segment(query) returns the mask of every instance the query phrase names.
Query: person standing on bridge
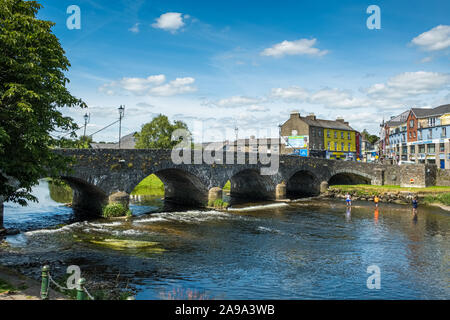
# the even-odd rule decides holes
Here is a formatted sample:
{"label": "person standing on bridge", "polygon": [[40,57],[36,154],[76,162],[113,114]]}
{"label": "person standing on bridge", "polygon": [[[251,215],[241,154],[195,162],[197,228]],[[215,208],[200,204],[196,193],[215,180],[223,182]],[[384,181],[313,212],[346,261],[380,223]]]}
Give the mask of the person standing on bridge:
{"label": "person standing on bridge", "polygon": [[350,194],[347,192],[346,196],[346,200],[347,206],[351,206],[352,204],[352,202]]}

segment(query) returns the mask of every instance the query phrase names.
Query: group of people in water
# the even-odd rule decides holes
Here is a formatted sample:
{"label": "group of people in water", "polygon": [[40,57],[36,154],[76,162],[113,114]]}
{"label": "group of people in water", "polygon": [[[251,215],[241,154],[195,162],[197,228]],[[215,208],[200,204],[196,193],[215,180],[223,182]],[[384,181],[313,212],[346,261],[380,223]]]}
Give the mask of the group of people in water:
{"label": "group of people in water", "polygon": [[[416,195],[412,200],[411,205],[412,203],[412,209],[413,217],[416,218],[417,218],[418,200],[417,196]],[[347,192],[345,197],[346,199],[347,207],[351,207],[352,203],[352,199],[350,194]],[[373,200],[375,204],[376,210],[377,210],[379,205],[380,199],[378,196],[379,195],[375,195]]]}

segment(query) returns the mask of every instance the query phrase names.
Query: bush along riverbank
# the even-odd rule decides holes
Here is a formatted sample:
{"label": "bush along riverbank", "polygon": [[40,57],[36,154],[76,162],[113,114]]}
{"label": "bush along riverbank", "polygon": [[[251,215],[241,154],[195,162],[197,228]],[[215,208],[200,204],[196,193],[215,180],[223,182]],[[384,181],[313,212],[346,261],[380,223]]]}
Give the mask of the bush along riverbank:
{"label": "bush along riverbank", "polygon": [[331,186],[323,196],[323,197],[344,199],[347,193],[351,195],[353,201],[361,200],[362,201],[373,201],[376,194],[379,198],[380,202],[404,204],[410,204],[413,198],[417,197],[419,201],[425,204],[432,205],[440,204],[446,206],[450,206],[450,188],[448,187],[411,188],[404,188],[397,186],[385,186],[363,185],[340,185],[338,186]]}

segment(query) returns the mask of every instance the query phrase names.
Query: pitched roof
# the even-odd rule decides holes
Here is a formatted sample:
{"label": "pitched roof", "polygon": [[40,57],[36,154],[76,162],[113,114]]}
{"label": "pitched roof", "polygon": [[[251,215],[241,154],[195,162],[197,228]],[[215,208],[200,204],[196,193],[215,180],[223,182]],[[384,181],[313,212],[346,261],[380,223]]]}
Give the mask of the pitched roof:
{"label": "pitched roof", "polygon": [[400,125],[406,122],[410,112],[410,110],[407,110],[392,118],[388,121],[385,123],[389,126],[393,126]]}
{"label": "pitched roof", "polygon": [[435,116],[440,116],[447,113],[450,113],[450,104],[445,104],[447,105],[443,105],[433,108],[412,108],[411,110],[413,111],[417,118],[421,118]]}
{"label": "pitched roof", "polygon": [[326,128],[333,129],[346,130],[355,131],[352,127],[342,121],[334,120],[315,119],[304,117],[299,117],[310,126]]}
{"label": "pitched roof", "polygon": [[[136,144],[134,135],[135,136],[136,132],[131,133],[125,136],[120,139],[120,148],[123,149],[134,149]],[[117,149],[119,148],[119,144],[117,143],[91,143],[90,146],[94,149]]]}

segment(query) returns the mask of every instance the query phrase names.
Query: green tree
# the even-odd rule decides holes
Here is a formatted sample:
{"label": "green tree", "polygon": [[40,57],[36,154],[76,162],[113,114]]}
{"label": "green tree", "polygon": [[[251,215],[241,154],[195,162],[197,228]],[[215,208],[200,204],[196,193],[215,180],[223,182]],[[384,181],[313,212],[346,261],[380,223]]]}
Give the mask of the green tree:
{"label": "green tree", "polygon": [[86,149],[90,148],[90,143],[94,142],[91,136],[81,136],[80,138],[76,139],[72,139],[62,138],[58,140],[55,142],[57,147],[62,148]]}
{"label": "green tree", "polygon": [[379,140],[379,137],[375,135],[371,135],[365,128],[361,133],[362,137],[369,142],[369,143],[374,144]]}
{"label": "green tree", "polygon": [[179,140],[172,141],[172,136],[173,132],[177,129],[183,129],[187,131],[190,138],[190,134],[187,126],[184,122],[180,121],[176,121],[172,124],[169,120],[167,116],[161,114],[156,117],[150,122],[142,126],[141,132],[136,134],[136,149],[145,149],[149,148],[160,149],[170,149],[179,143],[181,139]]}
{"label": "green tree", "polygon": [[0,0],[0,200],[20,202],[24,206],[27,200],[36,200],[30,193],[32,187],[43,177],[55,177],[66,170],[68,160],[54,154],[50,148],[58,143],[49,133],[56,132],[74,132],[78,127],[71,118],[62,115],[59,108],[64,107],[86,106],[83,102],[70,94],[66,87],[69,80],[64,76],[70,65],[57,37],[53,34],[51,29],[54,23],[37,19],[36,15],[41,6],[35,1],[11,0]]}

